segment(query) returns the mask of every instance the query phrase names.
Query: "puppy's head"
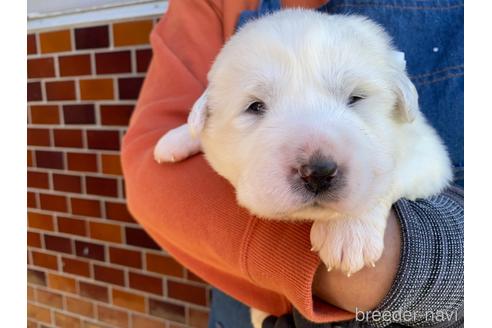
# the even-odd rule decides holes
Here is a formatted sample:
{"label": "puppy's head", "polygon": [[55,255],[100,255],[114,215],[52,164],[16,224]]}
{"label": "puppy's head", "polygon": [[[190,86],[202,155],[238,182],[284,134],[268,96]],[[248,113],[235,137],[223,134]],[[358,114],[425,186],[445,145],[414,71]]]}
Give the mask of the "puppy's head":
{"label": "puppy's head", "polygon": [[257,215],[265,217],[285,217],[315,219],[327,219],[327,213],[356,214],[367,208],[367,204],[374,203],[389,186],[389,176],[393,166],[394,132],[401,125],[411,121],[418,112],[417,94],[405,71],[404,58],[392,48],[390,38],[378,25],[360,16],[331,16],[306,10],[286,10],[249,23],[228,42],[220,53],[209,74],[209,87],[193,108],[189,121],[192,131],[200,135],[206,157],[215,170],[231,182],[236,189],[239,203]]}

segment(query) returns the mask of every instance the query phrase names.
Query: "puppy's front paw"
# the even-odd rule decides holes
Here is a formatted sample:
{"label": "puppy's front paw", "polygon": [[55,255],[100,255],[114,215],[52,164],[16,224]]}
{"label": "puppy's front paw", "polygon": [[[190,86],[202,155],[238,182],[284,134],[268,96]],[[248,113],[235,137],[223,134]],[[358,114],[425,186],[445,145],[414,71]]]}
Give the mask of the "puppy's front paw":
{"label": "puppy's front paw", "polygon": [[167,162],[177,162],[183,160],[192,155],[199,152],[201,148],[199,138],[193,138],[188,127],[188,123],[181,126],[170,131],[161,137],[154,149],[154,158],[158,163]]}
{"label": "puppy's front paw", "polygon": [[381,257],[383,249],[384,237],[385,217],[383,222],[369,222],[359,219],[350,219],[346,218],[327,222],[315,221],[311,229],[311,242],[313,247],[313,251],[317,251],[322,261],[326,266],[329,271],[333,269],[339,269],[348,276],[360,270],[365,266],[375,266],[376,261]]}

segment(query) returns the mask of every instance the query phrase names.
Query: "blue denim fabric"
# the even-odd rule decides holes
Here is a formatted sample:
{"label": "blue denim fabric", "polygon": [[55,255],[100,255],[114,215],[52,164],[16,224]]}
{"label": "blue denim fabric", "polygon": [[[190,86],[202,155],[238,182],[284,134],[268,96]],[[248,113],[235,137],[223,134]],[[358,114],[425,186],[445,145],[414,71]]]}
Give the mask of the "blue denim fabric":
{"label": "blue denim fabric", "polygon": [[212,291],[211,301],[212,299],[208,328],[252,328],[250,317],[250,312],[249,308],[240,302],[214,288]]}
{"label": "blue denim fabric", "polygon": [[[463,94],[464,84],[463,20],[464,6],[463,1],[447,0],[332,0],[318,10],[334,14],[357,14],[366,16],[382,25],[392,37],[396,47],[405,53],[408,74],[418,90],[420,108],[429,121],[436,129],[448,148],[455,170],[455,183],[463,188],[464,162],[464,129],[463,124],[464,98]],[[215,328],[218,321],[223,325],[217,328],[250,327],[248,308],[224,294],[213,290],[212,309],[209,326]],[[248,21],[281,8],[280,0],[262,0],[257,11],[244,11],[238,21],[238,28]]]}
{"label": "blue denim fabric", "polygon": [[366,16],[382,25],[393,38],[395,46],[405,53],[408,74],[418,90],[420,109],[436,129],[448,148],[455,170],[455,183],[463,187],[464,159],[463,155],[464,133],[463,119],[464,101],[464,56],[463,1],[451,0],[431,0],[427,1],[415,0],[388,0],[384,1],[372,0],[332,0],[319,10],[335,14],[357,14]]}
{"label": "blue denim fabric", "polygon": [[264,15],[281,9],[281,0],[260,0],[260,2],[258,10],[246,10],[240,13],[240,16],[237,23],[236,28],[237,29],[239,28],[249,21],[253,19],[258,18]]}

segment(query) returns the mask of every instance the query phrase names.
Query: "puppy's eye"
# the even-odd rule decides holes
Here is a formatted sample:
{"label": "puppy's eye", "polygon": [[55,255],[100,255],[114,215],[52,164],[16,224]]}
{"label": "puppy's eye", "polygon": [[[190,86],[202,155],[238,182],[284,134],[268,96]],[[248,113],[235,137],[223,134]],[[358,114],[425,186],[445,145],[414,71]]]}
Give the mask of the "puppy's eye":
{"label": "puppy's eye", "polygon": [[256,115],[260,115],[264,113],[266,109],[266,105],[262,102],[261,101],[258,101],[251,103],[246,110],[247,113],[255,114]]}
{"label": "puppy's eye", "polygon": [[362,96],[355,95],[351,95],[348,100],[348,105],[352,105],[364,99],[364,97]]}

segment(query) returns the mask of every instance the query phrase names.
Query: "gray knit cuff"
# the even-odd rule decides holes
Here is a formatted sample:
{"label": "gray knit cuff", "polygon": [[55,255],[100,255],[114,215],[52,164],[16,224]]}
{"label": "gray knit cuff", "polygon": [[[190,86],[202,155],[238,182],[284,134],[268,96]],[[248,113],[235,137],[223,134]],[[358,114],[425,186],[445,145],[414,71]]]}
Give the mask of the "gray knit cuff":
{"label": "gray knit cuff", "polygon": [[464,224],[463,190],[456,187],[450,187],[441,194],[427,199],[419,199],[415,201],[400,200],[393,206],[401,225],[401,236],[402,240],[400,264],[396,278],[390,291],[386,297],[374,311],[366,313],[365,322],[375,327],[391,327],[395,324],[414,327],[463,327],[464,281]]}

